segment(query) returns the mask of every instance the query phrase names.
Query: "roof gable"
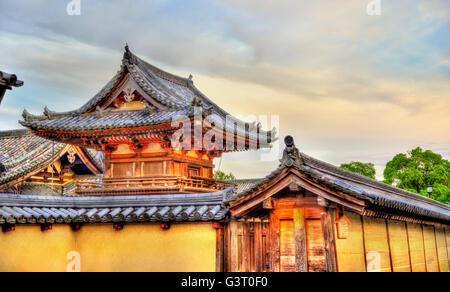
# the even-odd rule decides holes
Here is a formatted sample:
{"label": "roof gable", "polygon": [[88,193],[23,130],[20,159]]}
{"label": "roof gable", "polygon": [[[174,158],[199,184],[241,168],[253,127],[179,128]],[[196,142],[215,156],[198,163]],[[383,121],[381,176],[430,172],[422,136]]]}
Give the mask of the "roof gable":
{"label": "roof gable", "polygon": [[97,161],[92,152],[78,147],[69,145],[62,143],[58,143],[33,135],[30,131],[24,130],[12,130],[14,131],[0,132],[0,160],[5,168],[4,172],[0,173],[0,187],[3,188],[22,182],[38,172],[46,169],[56,161],[68,153],[72,153],[78,156],[82,162],[93,174],[99,174],[103,172],[101,162]]}
{"label": "roof gable", "polygon": [[[406,218],[410,221],[425,222],[450,222],[450,206],[433,200],[371,179],[342,169],[311,157],[298,151],[293,142],[292,137],[287,137],[285,141],[287,145],[280,166],[266,177],[257,181],[252,181],[250,186],[246,187],[226,198],[226,203],[233,209],[240,205],[251,204],[254,199],[267,194],[271,189],[279,189],[278,184],[282,187],[287,187],[280,182],[292,180],[305,189],[308,183],[322,190],[334,192],[335,196],[352,202],[351,197],[357,200],[364,201],[366,205],[359,213],[374,216],[387,216],[402,219]],[[274,193],[268,196],[276,195]],[[332,200],[323,196],[328,200]]]}

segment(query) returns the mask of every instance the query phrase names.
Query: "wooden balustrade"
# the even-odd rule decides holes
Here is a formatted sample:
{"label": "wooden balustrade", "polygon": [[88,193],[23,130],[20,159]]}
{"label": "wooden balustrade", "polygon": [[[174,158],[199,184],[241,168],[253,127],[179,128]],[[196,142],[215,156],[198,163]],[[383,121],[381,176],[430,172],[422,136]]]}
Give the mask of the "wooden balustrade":
{"label": "wooden balustrade", "polygon": [[140,178],[115,178],[105,179],[100,182],[84,181],[78,181],[76,185],[76,189],[75,193],[78,195],[127,195],[170,192],[177,193],[208,192],[223,190],[230,186],[230,183],[219,181],[213,179],[197,177],[190,178],[176,177],[144,177]]}

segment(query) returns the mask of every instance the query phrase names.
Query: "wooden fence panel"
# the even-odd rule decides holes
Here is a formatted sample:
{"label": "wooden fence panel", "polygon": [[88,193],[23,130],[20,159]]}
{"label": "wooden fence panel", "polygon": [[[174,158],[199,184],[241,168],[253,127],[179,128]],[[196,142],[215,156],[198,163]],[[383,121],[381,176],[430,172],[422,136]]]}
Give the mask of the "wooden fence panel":
{"label": "wooden fence panel", "polygon": [[436,235],[436,240],[438,256],[440,271],[443,272],[449,272],[449,263],[447,251],[447,245],[446,240],[445,229],[443,228],[437,228],[435,229]]}
{"label": "wooden fence panel", "polygon": [[439,267],[437,255],[437,251],[436,244],[434,228],[433,226],[423,226],[424,242],[427,272],[439,272]]}
{"label": "wooden fence panel", "polygon": [[363,217],[364,227],[364,233],[366,253],[367,267],[368,271],[383,272],[392,272],[388,238],[386,222],[384,219],[373,218],[369,217]]}
{"label": "wooden fence panel", "polygon": [[411,272],[411,268],[410,259],[408,239],[406,227],[406,223],[402,222],[389,221],[388,224],[389,237],[390,245],[390,249],[392,261],[392,268],[394,272]]}
{"label": "wooden fence panel", "polygon": [[407,223],[407,227],[409,243],[410,248],[411,266],[412,272],[426,272],[425,254],[422,228],[421,224]]}
{"label": "wooden fence panel", "polygon": [[349,228],[349,234],[348,238],[344,239],[337,239],[336,225],[334,227],[336,242],[337,263],[339,272],[365,272],[366,270],[365,256],[363,236],[363,230],[361,220],[361,216],[357,214],[348,212],[347,211],[346,215],[351,222]]}

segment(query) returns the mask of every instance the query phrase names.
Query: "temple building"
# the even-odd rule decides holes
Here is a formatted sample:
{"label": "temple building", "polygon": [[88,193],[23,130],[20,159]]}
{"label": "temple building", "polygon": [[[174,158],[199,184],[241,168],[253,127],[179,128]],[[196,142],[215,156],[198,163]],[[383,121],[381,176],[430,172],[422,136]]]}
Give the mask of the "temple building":
{"label": "temple building", "polygon": [[120,69],[110,82],[81,108],[66,112],[54,112],[45,107],[43,115],[33,115],[25,110],[21,124],[27,129],[0,133],[0,271],[234,271],[262,272],[413,271],[449,271],[450,239],[450,206],[341,169],[300,152],[290,135],[284,139],[285,149],[278,168],[263,179],[218,181],[213,178],[214,160],[225,152],[258,150],[271,147],[277,139],[275,129],[265,131],[260,124],[243,122],[227,113],[196,88],[191,77],[182,78],[161,70],[134,55],[127,45]]}

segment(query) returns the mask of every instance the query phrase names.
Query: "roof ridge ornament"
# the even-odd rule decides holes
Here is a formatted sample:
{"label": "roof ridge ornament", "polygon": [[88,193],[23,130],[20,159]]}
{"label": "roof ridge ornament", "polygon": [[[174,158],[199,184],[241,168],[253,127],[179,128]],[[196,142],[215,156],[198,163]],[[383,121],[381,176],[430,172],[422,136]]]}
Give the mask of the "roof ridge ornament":
{"label": "roof ridge ornament", "polygon": [[133,65],[134,63],[134,57],[132,53],[129,48],[128,43],[126,43],[125,47],[124,60],[127,60],[129,65]]}
{"label": "roof ridge ornament", "polygon": [[96,118],[99,119],[104,117],[107,113],[111,111],[111,109],[108,109],[104,110],[99,106],[97,106],[96,109]]}
{"label": "roof ridge ornament", "polygon": [[44,116],[48,118],[50,120],[52,120],[54,118],[55,112],[54,112],[47,108],[49,107],[45,106],[44,111]]}
{"label": "roof ridge ornament", "polygon": [[189,87],[193,87],[194,85],[193,78],[194,78],[192,74],[190,74],[187,80],[187,86]]}
{"label": "roof ridge ornament", "polygon": [[281,160],[280,159],[281,165],[279,166],[284,166],[289,168],[295,166],[300,168],[303,164],[303,159],[298,148],[296,148],[294,140],[295,139],[291,136],[286,136],[284,140],[286,147],[283,153],[283,156]]}

